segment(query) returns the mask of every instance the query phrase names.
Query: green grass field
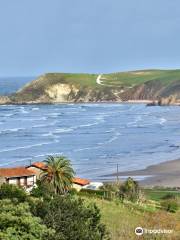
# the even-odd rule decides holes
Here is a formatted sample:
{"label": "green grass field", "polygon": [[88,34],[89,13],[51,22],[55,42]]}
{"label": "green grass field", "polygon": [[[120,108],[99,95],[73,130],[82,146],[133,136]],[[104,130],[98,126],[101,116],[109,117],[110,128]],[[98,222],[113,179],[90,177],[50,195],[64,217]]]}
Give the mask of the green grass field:
{"label": "green grass field", "polygon": [[[166,211],[158,210],[150,211],[136,206],[132,204],[123,204],[120,202],[103,200],[105,199],[83,197],[87,203],[95,203],[100,208],[102,217],[102,222],[106,225],[109,232],[112,240],[118,240],[149,239],[153,240],[154,239],[178,239],[177,236],[180,236],[180,210],[176,213],[167,213]],[[137,226],[141,226],[145,228],[152,229],[164,228],[169,229],[173,228],[174,232],[171,236],[154,236],[145,235],[140,238],[135,235],[134,231]],[[167,238],[171,237],[173,238]]]}
{"label": "green grass field", "polygon": [[140,239],[178,239],[177,236],[180,236],[180,209],[175,213],[171,213],[164,210],[161,206],[161,202],[164,196],[171,194],[177,196],[180,200],[180,192],[172,189],[166,189],[161,188],[157,189],[142,189],[146,199],[144,203],[139,204],[126,201],[122,203],[120,200],[116,199],[107,200],[103,198],[103,195],[98,195],[91,190],[88,195],[85,191],[79,194],[88,203],[95,203],[99,208],[101,212],[102,218],[102,222],[106,225],[109,232],[112,240],[124,240],[139,239],[134,233],[135,228],[139,226],[149,229],[173,229],[174,231],[172,235],[158,235],[150,236],[146,234],[142,237]]}
{"label": "green grass field", "polygon": [[48,73],[44,75],[43,84],[43,86],[51,84],[60,83],[58,82],[64,83],[68,83],[73,84],[79,86],[84,86],[93,88],[94,87],[101,87],[105,86],[114,87],[131,87],[144,83],[148,81],[158,80],[159,81],[165,85],[167,85],[175,81],[176,81],[180,80],[180,70],[138,70],[140,71],[121,72],[106,74],[102,74],[102,84],[105,84],[103,85],[97,85],[96,81],[98,74],[65,73]]}
{"label": "green grass field", "polygon": [[103,75],[104,79],[105,78],[103,82],[106,84],[109,84],[124,87],[131,87],[147,82],[147,81],[158,80],[164,84],[165,85],[167,85],[175,81],[176,81],[180,80],[180,70],[138,70],[140,71],[124,72],[123,72],[108,74]]}
{"label": "green grass field", "polygon": [[180,192],[174,190],[158,189],[144,189],[144,194],[146,195],[147,199],[154,200],[154,201],[158,201],[162,200],[165,196],[170,195],[168,194],[175,196],[180,197]]}

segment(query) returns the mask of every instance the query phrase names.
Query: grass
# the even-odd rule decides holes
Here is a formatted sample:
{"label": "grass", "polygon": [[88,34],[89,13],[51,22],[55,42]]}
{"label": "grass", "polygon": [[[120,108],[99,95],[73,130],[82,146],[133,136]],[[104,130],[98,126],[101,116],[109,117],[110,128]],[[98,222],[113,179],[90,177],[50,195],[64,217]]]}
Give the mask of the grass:
{"label": "grass", "polygon": [[44,78],[43,78],[41,82],[43,85],[44,87],[47,83],[47,85],[55,84],[60,82],[61,83],[67,83],[72,84],[77,86],[92,87],[97,85],[96,82],[96,80],[98,76],[97,74],[87,74],[69,73],[47,73]]}
{"label": "grass", "polygon": [[143,214],[138,211],[134,210],[132,209],[134,208],[129,208],[120,202],[118,203],[114,201],[108,201],[103,199],[95,198],[85,198],[88,204],[94,202],[100,208],[102,217],[102,222],[106,225],[109,232],[112,240],[117,240],[122,239],[126,240],[127,239],[135,239],[132,237],[135,237],[134,230],[139,225],[143,218]]}
{"label": "grass", "polygon": [[108,84],[110,82],[111,84],[115,84],[117,87],[117,83],[119,83],[119,86],[123,87],[123,86],[127,87],[131,87],[144,83],[148,81],[158,80],[159,81],[164,85],[167,85],[175,81],[176,81],[180,80],[180,70],[139,70],[141,71],[124,72],[108,74],[103,75],[104,79],[105,77],[104,83]]}
{"label": "grass", "polygon": [[[160,81],[163,85],[167,85],[175,81],[176,81],[180,80],[180,70],[141,70],[139,71],[123,72],[107,74],[103,74],[102,76],[102,80],[105,85],[106,86],[113,87],[131,87],[150,81],[156,80]],[[98,74],[64,73],[48,73],[43,76],[42,80],[40,80],[38,84],[40,87],[58,83],[69,83],[78,86],[96,88],[100,88],[105,87],[102,85],[97,85],[96,81]]]}
{"label": "grass", "polygon": [[166,237],[165,235],[159,236],[153,236],[145,235],[142,237],[140,239],[178,239],[177,237],[180,233],[180,211],[174,214],[163,211],[156,210],[152,212],[136,206],[130,203],[123,204],[123,203],[117,201],[108,201],[103,199],[95,198],[97,197],[91,198],[83,196],[84,200],[88,203],[94,203],[100,208],[102,218],[102,222],[106,225],[108,230],[110,234],[111,240],[128,240],[139,239],[135,234],[134,231],[136,227],[141,226],[148,229],[173,229],[174,231],[172,235]]}
{"label": "grass", "polygon": [[159,201],[163,199],[163,197],[166,197],[164,196],[171,194],[169,195],[173,195],[179,197],[180,197],[180,192],[176,191],[177,190],[173,190],[157,189],[144,189],[144,194],[146,195],[147,199],[153,200],[155,201]]}
{"label": "grass", "polygon": [[124,239],[122,240],[131,239],[139,239],[135,234],[134,231],[136,227],[140,226],[147,229],[173,229],[173,233],[170,235],[151,235],[145,234],[141,239],[178,239],[177,236],[180,236],[180,209],[175,213],[169,213],[162,209],[160,203],[164,196],[171,194],[180,197],[180,192],[172,189],[157,188],[159,189],[143,189],[144,195],[145,193],[146,200],[143,204],[139,204],[126,201],[122,202],[117,199],[108,200],[104,199],[101,195],[82,193],[79,195],[85,200],[87,204],[91,203],[95,203],[100,209],[102,218],[102,222],[106,225],[109,232],[112,240],[117,240]]}
{"label": "grass", "polygon": [[[28,84],[20,91],[12,96],[10,97],[13,102],[28,102],[34,101],[41,97],[43,98],[45,95],[45,101],[49,101],[47,90],[50,87],[57,84],[67,84],[71,86],[71,91],[65,98],[66,101],[72,101],[76,102],[85,100],[92,101],[112,101],[117,100],[117,96],[114,92],[114,89],[118,95],[123,92],[128,92],[129,88],[149,82],[151,86],[148,85],[151,90],[152,85],[154,90],[154,95],[161,90],[166,91],[162,93],[169,96],[169,94],[176,93],[178,84],[174,85],[172,83],[180,80],[180,70],[143,70],[139,71],[124,72],[108,74],[103,74],[101,80],[103,84],[97,84],[96,80],[99,74],[58,73],[48,73],[41,76],[37,79]],[[56,96],[55,89],[54,91]],[[124,96],[121,97],[124,99]],[[78,89],[76,93],[76,89]]]}

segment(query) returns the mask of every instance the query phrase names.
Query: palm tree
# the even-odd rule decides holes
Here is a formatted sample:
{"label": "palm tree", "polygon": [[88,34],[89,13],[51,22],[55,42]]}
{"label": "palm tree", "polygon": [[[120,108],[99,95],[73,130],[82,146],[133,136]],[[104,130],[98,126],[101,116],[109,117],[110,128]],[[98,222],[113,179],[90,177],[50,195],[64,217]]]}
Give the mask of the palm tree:
{"label": "palm tree", "polygon": [[65,194],[71,187],[73,178],[75,173],[71,165],[70,160],[63,156],[59,156],[53,157],[54,156],[49,156],[45,161],[46,167],[43,171],[41,177],[41,181],[45,183],[48,183],[50,187],[56,195],[57,194]]}

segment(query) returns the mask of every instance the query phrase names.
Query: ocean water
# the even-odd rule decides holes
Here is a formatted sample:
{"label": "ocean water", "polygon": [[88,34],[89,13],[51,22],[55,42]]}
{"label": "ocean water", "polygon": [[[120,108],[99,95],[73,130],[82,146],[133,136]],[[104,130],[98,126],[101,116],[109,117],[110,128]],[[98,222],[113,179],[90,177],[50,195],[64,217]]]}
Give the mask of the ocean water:
{"label": "ocean water", "polygon": [[29,82],[36,78],[34,77],[0,77],[0,95],[7,95],[11,94],[15,92],[23,86],[28,82]]}
{"label": "ocean water", "polygon": [[119,164],[119,171],[141,169],[147,166],[169,160],[179,158],[180,154],[180,107],[147,107],[141,104],[62,104],[60,105],[42,105],[8,106],[0,106],[0,167],[6,167],[29,164],[32,161],[39,161],[43,160],[49,155],[65,155],[71,160],[78,176],[89,178],[95,180],[103,180],[107,178],[101,176],[116,172],[116,165]]}

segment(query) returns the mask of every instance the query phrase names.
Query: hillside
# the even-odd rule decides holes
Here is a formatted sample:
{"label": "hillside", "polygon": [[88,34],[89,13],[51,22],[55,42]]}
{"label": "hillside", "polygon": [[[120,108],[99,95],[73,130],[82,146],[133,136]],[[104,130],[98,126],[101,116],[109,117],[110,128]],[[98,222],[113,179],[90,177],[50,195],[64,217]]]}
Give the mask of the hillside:
{"label": "hillside", "polygon": [[0,103],[3,104],[8,103],[15,104],[46,103],[76,102],[90,102],[113,101],[144,100],[158,100],[159,98],[173,96],[178,100],[180,97],[180,70],[140,70],[138,71],[124,72],[108,74],[103,74],[99,75],[95,74],[80,74],[58,73],[48,73],[41,76],[35,80],[27,84],[17,92],[9,97],[4,96],[0,97]]}

